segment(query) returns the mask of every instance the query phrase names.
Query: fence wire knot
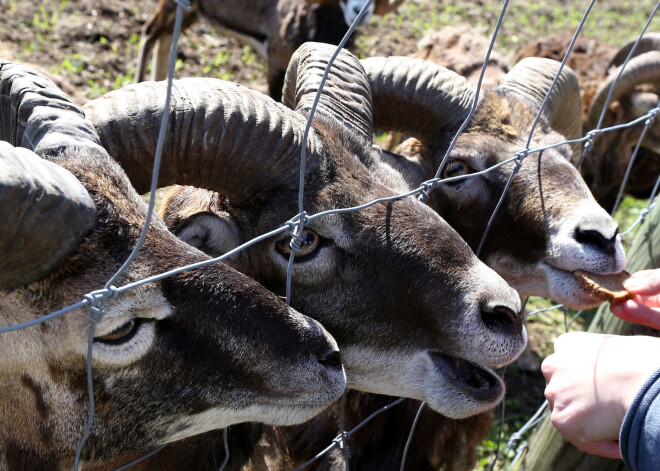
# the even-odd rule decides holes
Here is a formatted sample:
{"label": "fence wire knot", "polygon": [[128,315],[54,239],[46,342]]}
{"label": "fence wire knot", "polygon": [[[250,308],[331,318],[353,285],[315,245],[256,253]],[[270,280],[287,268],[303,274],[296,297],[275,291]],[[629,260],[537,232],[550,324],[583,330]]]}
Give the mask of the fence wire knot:
{"label": "fence wire knot", "polygon": [[424,203],[427,201],[430,196],[430,192],[434,189],[435,185],[435,183],[429,182],[424,182],[419,185],[423,190],[418,197],[418,200]]}
{"label": "fence wire knot", "polygon": [[83,297],[88,304],[90,313],[89,316],[91,321],[95,324],[101,322],[105,314],[105,310],[103,308],[103,304],[106,299],[112,299],[117,297],[118,291],[115,286],[109,286],[111,287],[90,292]]}
{"label": "fence wire knot", "polygon": [[310,221],[307,215],[307,212],[303,211],[285,223],[288,228],[286,232],[291,237],[291,241],[289,245],[294,254],[300,252],[304,239],[302,236],[302,230]]}
{"label": "fence wire knot", "polygon": [[175,0],[175,3],[180,7],[186,10],[188,10],[191,8],[191,4],[190,0]]}
{"label": "fence wire knot", "polygon": [[350,449],[347,441],[350,436],[350,433],[346,431],[342,431],[341,434],[336,437],[335,440],[339,447],[345,460],[348,462],[350,459]]}
{"label": "fence wire knot", "polygon": [[645,123],[645,127],[650,127],[653,123],[657,114],[660,112],[660,108],[655,108],[646,113],[650,116],[646,119]]}
{"label": "fence wire knot", "polygon": [[599,129],[594,129],[585,133],[585,138],[586,136],[587,140],[584,145],[587,148],[591,147],[593,143],[594,138],[599,135],[602,131]]}

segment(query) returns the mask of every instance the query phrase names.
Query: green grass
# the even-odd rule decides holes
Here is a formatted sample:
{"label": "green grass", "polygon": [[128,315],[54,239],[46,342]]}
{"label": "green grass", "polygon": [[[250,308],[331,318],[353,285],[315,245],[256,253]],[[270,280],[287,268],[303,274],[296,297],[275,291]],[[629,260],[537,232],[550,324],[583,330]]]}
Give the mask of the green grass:
{"label": "green grass", "polygon": [[[473,2],[406,2],[399,9],[399,14],[373,20],[374,26],[370,30],[377,39],[382,30],[395,34],[409,34],[419,39],[430,30],[458,24],[469,24],[476,27],[481,27],[487,35],[493,32],[501,7],[501,2],[488,0],[479,2],[478,8]],[[576,2],[560,1],[556,2],[534,1],[510,2],[496,44],[496,50],[502,53],[512,53],[531,40],[550,34],[563,32],[570,33],[574,32],[587,9],[589,2],[583,0]],[[639,2],[596,3],[591,11],[582,31],[583,36],[616,45],[637,37],[656,3],[650,0],[643,0]],[[660,18],[654,18],[650,30],[660,31]],[[363,44],[372,44],[369,37],[361,39]],[[358,46],[359,51],[365,50]]]}

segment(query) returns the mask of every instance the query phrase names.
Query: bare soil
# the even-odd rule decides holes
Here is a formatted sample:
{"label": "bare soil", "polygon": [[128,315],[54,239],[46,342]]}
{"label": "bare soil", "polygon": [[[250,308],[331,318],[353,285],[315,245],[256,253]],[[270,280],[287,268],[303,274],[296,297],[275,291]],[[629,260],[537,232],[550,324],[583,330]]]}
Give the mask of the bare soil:
{"label": "bare soil", "polygon": [[[61,83],[79,104],[133,81],[141,28],[157,6],[157,0],[44,0],[40,2],[29,0],[0,0],[0,57],[32,64],[61,77]],[[353,52],[361,56],[411,55],[416,52],[418,42],[428,30],[451,24],[466,23],[487,33],[493,30],[502,4],[494,0],[483,0],[450,2],[438,0],[407,0],[397,13],[372,19],[371,23],[358,28]],[[248,47],[241,46],[233,39],[221,37],[204,21],[199,21],[184,32],[180,41],[176,76],[210,76],[238,82],[260,91],[266,92],[266,64]],[[587,0],[552,2],[511,2],[495,48],[504,53],[512,52],[528,41],[541,35],[559,31],[573,32],[588,4]],[[638,2],[606,0],[599,2],[584,30],[584,35],[615,43],[632,38],[640,28],[652,5],[651,0]]]}

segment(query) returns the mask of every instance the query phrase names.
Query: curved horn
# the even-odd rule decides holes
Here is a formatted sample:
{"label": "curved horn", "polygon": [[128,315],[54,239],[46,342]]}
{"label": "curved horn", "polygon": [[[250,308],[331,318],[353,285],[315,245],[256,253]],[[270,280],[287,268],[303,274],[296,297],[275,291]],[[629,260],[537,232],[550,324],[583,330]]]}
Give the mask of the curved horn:
{"label": "curved horn", "polygon": [[55,164],[42,159],[31,150],[42,156],[66,156],[65,148],[91,147],[103,152],[92,128],[85,120],[82,113],[50,79],[25,66],[0,62],[0,140],[13,142],[26,148],[15,148],[7,142],[0,142],[0,213],[5,225],[0,238],[0,289],[11,289],[39,279],[57,269],[78,246],[82,237],[96,222],[96,208],[90,196],[82,185],[71,173]]}
{"label": "curved horn", "polygon": [[[660,50],[660,33],[648,32],[643,36],[635,50],[635,55],[631,59],[647,52]],[[632,40],[621,47],[617,52],[608,65],[607,71],[612,67],[618,67],[624,63],[626,58],[630,52],[636,41],[637,40]]]}
{"label": "curved horn", "polygon": [[[546,95],[550,93],[549,98],[544,111],[549,120],[552,127],[568,139],[577,139],[582,137],[581,109],[581,102],[578,79],[570,67],[564,66],[554,88],[550,90],[553,81],[559,70],[561,63],[551,59],[530,57],[522,60],[515,65],[495,90],[508,91],[527,100],[538,108],[542,105]],[[573,154],[577,159],[581,152],[581,143],[570,144],[573,150]]]}
{"label": "curved horn", "polygon": [[105,153],[93,128],[85,119],[83,112],[47,77],[23,65],[4,62],[0,62],[0,94],[2,109],[15,110],[14,113],[0,113],[0,139],[8,141],[13,145],[26,148],[45,158],[59,154],[62,149],[73,147],[90,147],[98,151]]}
{"label": "curved horn", "polygon": [[465,78],[443,67],[424,60],[405,57],[391,57],[387,58],[370,58],[361,61],[371,86],[374,111],[374,128],[380,130],[402,132],[418,138],[425,143],[432,142],[443,131],[453,132],[458,129],[467,116],[476,92],[475,87],[467,82]]}
{"label": "curved horn", "polygon": [[[262,94],[239,85],[217,79],[201,78],[186,78],[174,82],[167,139],[164,148],[159,182],[160,186],[175,184],[192,185],[218,191],[236,203],[246,202],[257,193],[297,180],[300,151],[305,124],[305,118]],[[154,157],[166,93],[166,82],[143,82],[122,88],[90,102],[83,107],[109,153],[125,170],[138,192],[145,192],[149,190]],[[311,168],[314,157],[320,155],[320,141],[313,131],[308,142]]]}
{"label": "curved horn", "polygon": [[[331,116],[350,127],[371,143],[373,138],[371,91],[363,69],[358,59],[348,51],[342,49],[333,63],[323,88],[316,112]],[[292,57],[286,72],[282,101],[287,106],[298,111],[304,111],[307,115],[311,109],[327,64],[336,50],[336,46],[323,43],[307,42],[298,48]]]}
{"label": "curved horn", "polygon": [[636,86],[646,83],[650,83],[660,86],[660,51],[651,51],[635,57],[629,61],[623,73],[615,85],[614,82],[618,75],[620,68],[609,74],[606,80],[600,85],[590,106],[588,116],[588,125],[589,129],[594,129],[597,125],[610,89],[614,85],[611,102],[631,92]]}
{"label": "curved horn", "polygon": [[79,244],[81,238],[95,222],[95,208],[90,196],[80,182],[67,170],[38,156],[27,149],[15,148],[6,142],[0,142],[0,219],[5,223],[0,235],[0,289],[12,289],[44,277],[59,267]]}

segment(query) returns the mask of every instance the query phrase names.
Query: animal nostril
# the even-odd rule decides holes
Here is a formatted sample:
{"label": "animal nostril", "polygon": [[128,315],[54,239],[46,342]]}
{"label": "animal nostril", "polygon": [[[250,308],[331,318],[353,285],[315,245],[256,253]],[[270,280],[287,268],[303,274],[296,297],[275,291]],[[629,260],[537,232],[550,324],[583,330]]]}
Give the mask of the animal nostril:
{"label": "animal nostril", "polygon": [[507,334],[518,335],[522,332],[522,319],[520,314],[505,306],[496,306],[488,309],[482,309],[481,314],[483,323],[489,330],[496,331]]}
{"label": "animal nostril", "polygon": [[354,13],[357,15],[360,13],[361,9],[361,7],[357,6],[353,8]]}
{"label": "animal nostril", "polygon": [[318,356],[318,362],[322,365],[328,367],[341,368],[342,364],[340,352],[336,350],[330,350]]}
{"label": "animal nostril", "polygon": [[583,229],[577,228],[575,234],[575,238],[579,243],[590,245],[607,254],[613,254],[615,251],[616,240],[618,232],[618,227],[617,229],[612,237],[608,238],[601,233],[600,231],[592,229]]}

